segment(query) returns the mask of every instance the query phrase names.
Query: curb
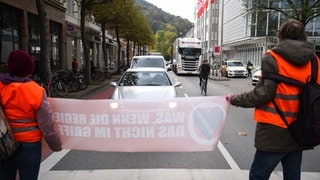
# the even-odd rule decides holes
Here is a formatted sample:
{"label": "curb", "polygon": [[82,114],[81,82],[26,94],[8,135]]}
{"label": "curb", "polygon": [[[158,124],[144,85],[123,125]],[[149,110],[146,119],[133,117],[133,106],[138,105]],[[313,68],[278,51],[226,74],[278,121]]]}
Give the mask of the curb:
{"label": "curb", "polygon": [[229,81],[230,79],[226,77],[216,76],[211,76],[213,75],[209,76],[209,77],[211,80],[220,81]]}

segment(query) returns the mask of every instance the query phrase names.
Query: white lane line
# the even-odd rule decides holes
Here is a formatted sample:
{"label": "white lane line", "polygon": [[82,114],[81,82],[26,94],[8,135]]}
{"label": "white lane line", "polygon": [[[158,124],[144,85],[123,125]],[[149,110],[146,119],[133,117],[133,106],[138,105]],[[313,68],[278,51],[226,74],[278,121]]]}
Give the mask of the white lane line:
{"label": "white lane line", "polygon": [[39,176],[41,176],[46,173],[50,171],[50,169],[60,161],[70,150],[71,149],[64,149],[58,152],[54,152],[50,155],[43,161],[41,163],[40,169]]}
{"label": "white lane line", "polygon": [[[228,163],[232,170],[241,171],[240,167],[237,164],[230,154],[226,149],[222,143],[220,142],[222,141],[219,141],[217,146],[220,151],[225,159],[226,159],[227,163]],[[184,95],[185,97],[189,97],[185,92]]]}
{"label": "white lane line", "polygon": [[231,169],[236,170],[240,170],[240,168],[236,163],[232,157],[226,149],[221,142],[220,140],[218,143],[218,148],[228,163],[230,165]]}
{"label": "white lane line", "polygon": [[242,172],[240,168],[241,167],[239,167],[230,154],[226,149],[221,142],[222,141],[219,141],[217,147],[218,145],[218,148],[229,165],[234,173],[237,174],[238,177],[236,178],[239,180],[244,180],[248,179],[247,173],[246,175],[243,170]]}
{"label": "white lane line", "polygon": [[[222,141],[219,141],[217,146],[220,151],[225,159],[226,159],[227,163],[228,163],[232,170],[240,170],[238,171],[242,170],[240,168],[234,160],[230,154],[226,149],[221,142]],[[185,92],[184,95],[185,97],[189,97],[188,96]]]}

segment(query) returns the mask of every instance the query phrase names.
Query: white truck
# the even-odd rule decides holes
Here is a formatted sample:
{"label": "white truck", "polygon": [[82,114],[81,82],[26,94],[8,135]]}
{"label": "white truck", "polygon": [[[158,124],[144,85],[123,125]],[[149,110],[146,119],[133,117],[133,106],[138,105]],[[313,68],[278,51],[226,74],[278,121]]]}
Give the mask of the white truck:
{"label": "white truck", "polygon": [[173,60],[172,64],[172,68],[175,73],[179,75],[180,74],[199,74],[199,73],[198,69],[201,63],[201,55],[202,49],[201,40],[194,38],[179,38],[177,39],[176,39],[173,45],[172,56],[172,60]]}

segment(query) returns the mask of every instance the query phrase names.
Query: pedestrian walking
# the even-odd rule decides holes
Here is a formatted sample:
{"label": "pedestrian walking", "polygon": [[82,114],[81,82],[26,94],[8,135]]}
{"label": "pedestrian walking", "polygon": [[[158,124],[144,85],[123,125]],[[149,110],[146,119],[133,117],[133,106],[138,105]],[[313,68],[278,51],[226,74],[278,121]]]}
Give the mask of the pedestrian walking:
{"label": "pedestrian walking", "polygon": [[[276,101],[281,111],[290,117],[290,124],[295,120],[298,110],[298,105],[300,89],[297,87],[283,83],[278,83],[269,79],[262,79],[252,91],[236,95],[230,94],[225,98],[233,105],[248,108],[255,107],[253,119],[257,122],[255,134],[255,146],[256,150],[250,170],[249,177],[250,180],[265,180],[269,179],[270,175],[276,166],[281,162],[283,169],[283,176],[285,180],[300,180],[301,174],[301,166],[303,150],[309,149],[297,143],[290,134],[287,127],[284,123],[273,105],[272,100]],[[304,82],[311,73],[311,60],[314,55],[314,46],[306,41],[305,27],[302,23],[296,20],[289,19],[282,24],[277,34],[279,40],[278,44],[274,47],[270,51],[263,55],[261,62],[262,78],[264,73],[275,73],[291,77]]]}
{"label": "pedestrian walking", "polygon": [[43,136],[52,151],[58,151],[62,150],[60,137],[55,129],[52,109],[51,108],[46,95],[45,90],[30,78],[35,68],[34,59],[26,52],[22,50],[11,51],[8,60],[8,74],[0,74],[0,102],[3,107],[5,115],[13,131],[15,140],[21,143],[21,145],[18,151],[11,157],[3,162],[0,163],[0,180],[15,180],[18,171],[20,180],[37,180],[40,167],[42,150],[41,140]]}
{"label": "pedestrian walking", "polygon": [[253,70],[253,65],[249,60],[247,64],[248,77],[251,77],[252,75],[251,71]]}

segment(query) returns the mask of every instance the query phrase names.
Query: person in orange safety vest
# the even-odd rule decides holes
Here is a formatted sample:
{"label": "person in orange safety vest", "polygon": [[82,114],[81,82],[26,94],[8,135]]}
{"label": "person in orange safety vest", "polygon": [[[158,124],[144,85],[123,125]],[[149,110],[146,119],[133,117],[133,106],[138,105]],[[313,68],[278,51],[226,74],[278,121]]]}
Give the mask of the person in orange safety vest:
{"label": "person in orange safety vest", "polygon": [[53,117],[53,113],[49,103],[44,89],[31,79],[29,78],[34,71],[35,67],[34,59],[26,52],[22,50],[16,50],[9,53],[8,64],[8,74],[0,74],[0,102],[3,107],[5,115],[13,131],[15,140],[21,143],[21,145],[18,151],[14,153],[12,157],[4,162],[0,166],[0,180],[11,180],[16,179],[17,172],[19,172],[19,178],[26,180],[37,180],[40,168],[42,149],[41,141],[43,137],[51,150],[56,151],[62,150],[61,140],[58,133],[55,128],[55,123]]}
{"label": "person in orange safety vest", "polygon": [[[249,176],[249,180],[262,179],[268,179],[276,166],[281,162],[283,169],[283,175],[284,179],[296,180],[300,180],[301,176],[301,170],[302,154],[303,150],[311,149],[309,147],[305,147],[296,142],[290,134],[287,127],[283,122],[272,103],[272,98],[276,101],[280,109],[286,116],[287,120],[291,123],[296,120],[299,100],[297,95],[302,91],[297,87],[283,83],[278,83],[274,80],[262,78],[260,82],[251,91],[236,95],[232,94],[227,95],[226,99],[233,105],[248,108],[254,108],[254,120],[256,121],[255,142],[256,152],[250,169]],[[264,73],[276,73],[290,77],[304,82],[311,73],[311,59],[315,54],[313,45],[307,42],[304,24],[296,20],[290,19],[281,25],[277,35],[279,40],[278,44],[269,51],[263,55],[261,62],[262,77]]]}

